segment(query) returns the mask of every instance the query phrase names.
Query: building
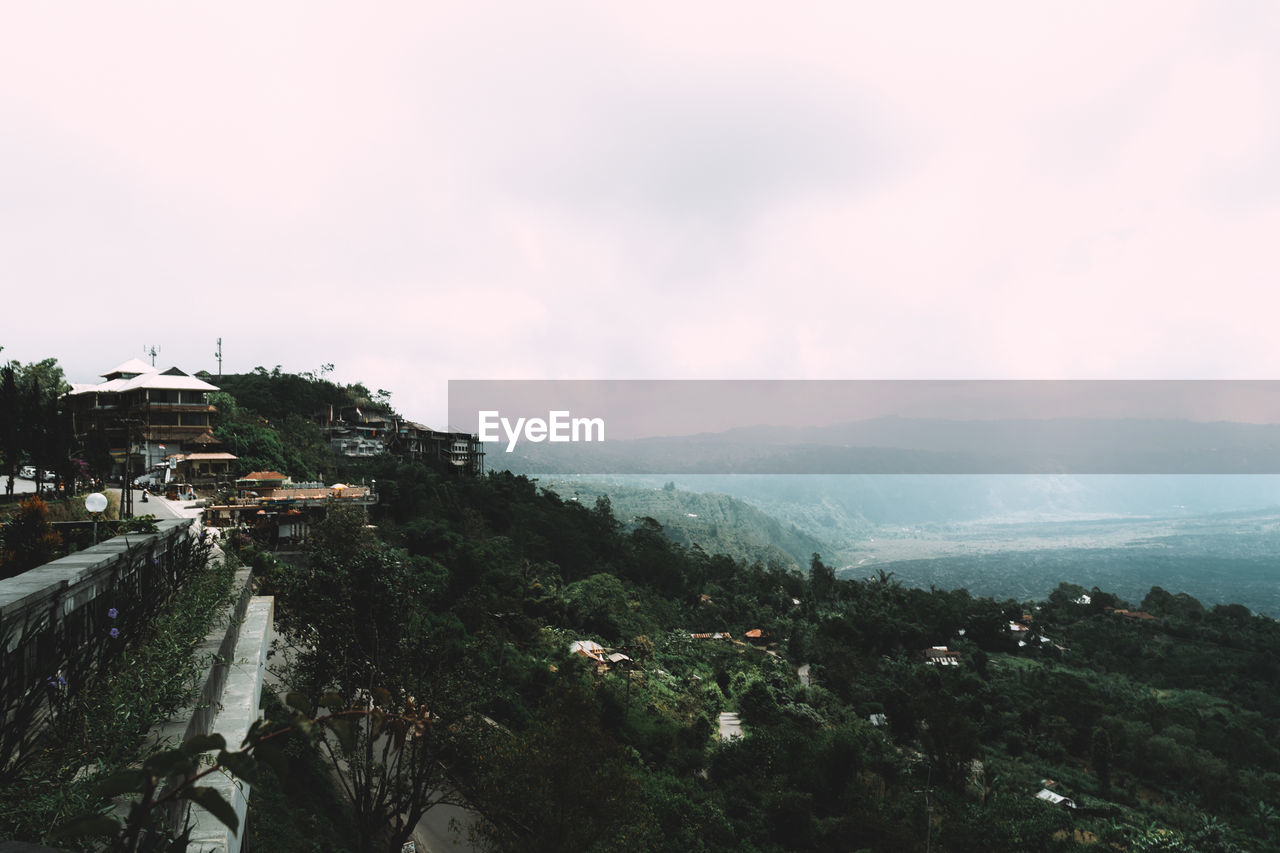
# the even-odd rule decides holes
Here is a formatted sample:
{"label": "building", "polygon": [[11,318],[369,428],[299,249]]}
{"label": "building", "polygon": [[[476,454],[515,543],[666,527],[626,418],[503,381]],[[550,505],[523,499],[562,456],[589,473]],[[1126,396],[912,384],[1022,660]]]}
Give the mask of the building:
{"label": "building", "polygon": [[167,459],[173,472],[173,480],[197,485],[209,485],[230,481],[230,464],[238,459],[235,455],[220,451],[206,451],[170,455]]}
{"label": "building", "polygon": [[570,653],[586,657],[601,663],[605,662],[605,649],[599,644],[590,640],[577,640],[570,644],[569,649]]}
{"label": "building", "polygon": [[336,412],[330,411],[325,427],[331,448],[336,455],[351,458],[365,458],[389,453],[406,460],[435,462],[448,468],[476,475],[484,473],[484,450],[478,436],[462,432],[441,432],[415,422],[390,419],[378,412],[366,412],[358,407],[352,407]]}
{"label": "building", "polygon": [[1035,796],[1037,798],[1055,805],[1059,805],[1065,808],[1076,809],[1077,805],[1075,801],[1070,798],[1063,796],[1052,791],[1047,788],[1042,788]]}
{"label": "building", "polygon": [[103,382],[92,384],[73,384],[66,399],[74,435],[83,444],[96,429],[104,436],[114,462],[112,476],[120,478],[127,470],[131,477],[166,467],[172,471],[179,462],[192,462],[209,476],[225,473],[234,456],[226,453],[215,458],[189,459],[191,454],[219,453],[218,444],[212,433],[212,417],[217,410],[207,398],[217,387],[174,367],[162,371],[139,359],[132,359],[102,374]]}
{"label": "building", "polygon": [[1148,612],[1106,607],[1103,611],[1130,621],[1139,622],[1159,622],[1159,618]]}
{"label": "building", "polygon": [[369,458],[385,453],[390,439],[391,422],[379,413],[365,413],[358,406],[341,411],[335,421],[331,415],[326,430],[331,449],[336,455],[351,458]]}
{"label": "building", "polygon": [[458,470],[473,474],[484,474],[484,455],[483,444],[477,436],[463,432],[440,432],[410,421],[395,421],[389,439],[389,450],[402,458],[413,461],[434,461]]}
{"label": "building", "polygon": [[950,650],[945,646],[934,646],[922,651],[926,664],[945,666],[958,666],[960,662],[960,654],[958,651]]}
{"label": "building", "polygon": [[337,484],[327,487],[319,483],[295,484],[277,472],[256,472],[236,482],[241,494],[230,503],[206,507],[202,521],[207,527],[226,528],[242,527],[264,530],[275,546],[294,545],[309,538],[312,525],[325,517],[330,510],[342,506],[357,506],[366,508],[378,502],[378,496],[370,486]]}
{"label": "building", "polygon": [[272,496],[275,491],[283,489],[292,484],[287,475],[274,471],[260,471],[249,473],[238,479],[235,485],[240,498],[267,498]]}

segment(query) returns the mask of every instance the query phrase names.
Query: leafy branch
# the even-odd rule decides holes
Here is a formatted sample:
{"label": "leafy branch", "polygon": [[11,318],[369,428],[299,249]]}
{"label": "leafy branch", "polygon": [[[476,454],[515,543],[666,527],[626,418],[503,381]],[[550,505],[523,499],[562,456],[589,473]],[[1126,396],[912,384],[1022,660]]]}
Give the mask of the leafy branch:
{"label": "leafy branch", "polygon": [[[214,773],[224,773],[252,784],[257,778],[258,762],[266,763],[283,776],[287,763],[280,748],[285,737],[296,732],[314,741],[327,729],[334,733],[344,751],[351,753],[356,747],[355,720],[369,720],[374,738],[384,732],[389,735],[384,748],[389,753],[399,753],[411,737],[423,735],[432,722],[426,708],[410,703],[406,712],[389,712],[371,700],[365,708],[349,707],[337,692],[327,692],[317,705],[336,710],[314,717],[310,700],[299,693],[289,693],[285,700],[293,712],[287,724],[261,719],[253,723],[239,750],[230,751],[222,734],[196,735],[177,748],[151,754],[140,766],[115,772],[96,782],[93,793],[105,798],[136,796],[123,822],[113,814],[100,811],[82,815],[58,825],[50,836],[57,841],[103,837],[112,853],[139,853],[152,850],[185,851],[190,824],[172,842],[157,818],[185,801],[199,805],[234,832],[239,832],[239,819],[234,808],[217,789],[201,783]],[[385,705],[391,695],[382,688],[373,692]]]}

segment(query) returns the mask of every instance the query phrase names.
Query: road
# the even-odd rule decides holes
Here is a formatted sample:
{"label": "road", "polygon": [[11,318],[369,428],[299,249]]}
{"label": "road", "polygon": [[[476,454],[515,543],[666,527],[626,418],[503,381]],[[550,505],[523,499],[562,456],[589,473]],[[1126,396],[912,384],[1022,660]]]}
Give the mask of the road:
{"label": "road", "polygon": [[[17,477],[14,477],[14,494],[27,494],[34,493],[36,485],[34,481]],[[0,491],[7,489],[8,480],[7,477],[0,477]]]}
{"label": "road", "polygon": [[442,803],[431,808],[417,824],[413,833],[417,853],[443,853],[453,851],[470,853],[483,849],[470,843],[468,839],[468,826],[477,819],[477,815],[461,806]]}
{"label": "road", "polygon": [[718,718],[719,735],[722,740],[726,741],[743,736],[742,726],[738,714],[733,712],[722,712]]}
{"label": "road", "polygon": [[[146,503],[142,502],[143,490],[135,489],[133,493],[135,515],[153,514],[159,519],[184,518],[200,518],[201,509],[191,506],[191,501],[170,501],[162,497],[150,496]],[[14,494],[18,495],[35,493],[36,481],[14,477]],[[7,478],[0,476],[0,491],[7,487]],[[118,500],[121,490],[118,488],[107,488],[106,492],[116,494]]]}

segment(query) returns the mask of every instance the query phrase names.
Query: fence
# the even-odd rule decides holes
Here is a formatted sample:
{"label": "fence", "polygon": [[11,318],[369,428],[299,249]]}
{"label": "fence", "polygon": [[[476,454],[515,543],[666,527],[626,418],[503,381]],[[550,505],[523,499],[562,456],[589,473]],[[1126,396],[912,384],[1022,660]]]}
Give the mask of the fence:
{"label": "fence", "polygon": [[57,691],[76,692],[105,661],[124,649],[124,642],[110,633],[117,624],[142,624],[180,586],[187,571],[204,560],[191,534],[192,519],[158,521],[156,533],[121,535],[0,582],[0,779],[19,766],[48,714],[51,700]]}

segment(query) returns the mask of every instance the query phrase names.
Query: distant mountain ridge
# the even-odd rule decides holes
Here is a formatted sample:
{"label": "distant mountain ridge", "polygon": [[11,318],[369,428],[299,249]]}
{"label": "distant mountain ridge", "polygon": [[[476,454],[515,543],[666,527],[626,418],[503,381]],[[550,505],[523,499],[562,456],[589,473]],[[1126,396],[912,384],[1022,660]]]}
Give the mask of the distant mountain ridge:
{"label": "distant mountain ridge", "polygon": [[833,544],[792,524],[780,520],[748,503],[725,494],[690,492],[669,486],[651,487],[613,482],[547,479],[541,482],[543,488],[591,507],[600,496],[609,497],[615,516],[625,523],[635,523],[637,519],[649,517],[659,522],[668,538],[687,547],[697,546],[709,554],[722,553],[743,561],[807,568],[813,552],[834,552]]}

